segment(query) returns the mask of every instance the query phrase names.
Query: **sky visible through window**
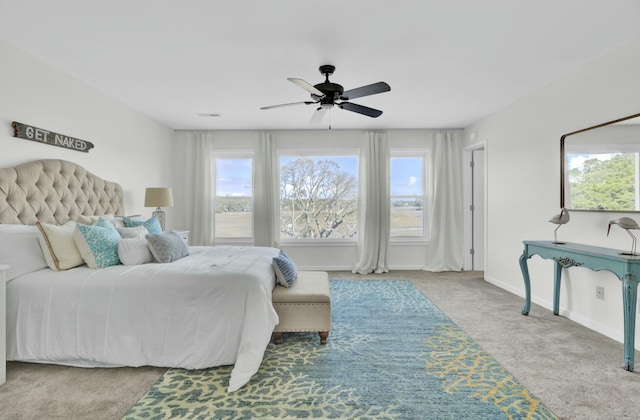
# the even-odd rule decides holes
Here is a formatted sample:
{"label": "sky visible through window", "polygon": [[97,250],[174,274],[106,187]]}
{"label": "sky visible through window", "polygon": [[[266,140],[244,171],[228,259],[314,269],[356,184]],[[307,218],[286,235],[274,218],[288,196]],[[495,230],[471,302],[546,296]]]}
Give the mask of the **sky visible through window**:
{"label": "sky visible through window", "polygon": [[[216,159],[216,196],[246,197],[252,195],[252,160],[245,158],[229,158],[225,159]],[[390,172],[392,177],[390,186],[392,195],[422,195],[423,188],[422,183],[422,158],[402,158],[392,158],[390,164]],[[315,162],[328,159],[336,162],[341,169],[358,178],[358,159],[348,156],[324,156],[322,157],[307,157]],[[280,165],[282,166],[299,158],[294,156],[280,157]]]}
{"label": "sky visible through window", "polygon": [[216,159],[216,196],[239,197],[247,197],[252,196],[252,163],[251,159],[243,158]]}
{"label": "sky visible through window", "polygon": [[423,195],[422,176],[422,159],[418,157],[413,158],[405,157],[400,158],[391,158],[390,165],[390,173],[391,177],[390,192],[391,195]]}

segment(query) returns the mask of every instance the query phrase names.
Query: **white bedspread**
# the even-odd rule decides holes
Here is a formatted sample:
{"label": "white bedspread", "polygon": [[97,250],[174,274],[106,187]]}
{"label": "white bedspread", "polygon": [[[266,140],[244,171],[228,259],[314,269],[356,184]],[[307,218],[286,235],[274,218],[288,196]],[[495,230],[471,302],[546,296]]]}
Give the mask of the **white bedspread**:
{"label": "white bedspread", "polygon": [[272,305],[271,296],[275,281],[271,263],[279,251],[275,248],[217,246],[213,247],[190,247],[190,256],[168,264],[147,264],[136,266],[117,266],[95,270],[84,266],[64,272],[43,269],[17,278],[7,283],[7,360],[53,363],[80,366],[141,366],[146,365],[195,369],[234,364],[229,384],[230,392],[242,387],[258,370],[278,317]]}

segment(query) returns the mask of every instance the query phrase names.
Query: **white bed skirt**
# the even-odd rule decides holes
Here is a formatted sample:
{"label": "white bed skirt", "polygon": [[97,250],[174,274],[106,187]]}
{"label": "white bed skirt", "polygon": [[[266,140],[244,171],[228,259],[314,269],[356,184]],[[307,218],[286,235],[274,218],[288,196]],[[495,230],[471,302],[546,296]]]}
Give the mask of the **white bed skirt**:
{"label": "white bed skirt", "polygon": [[191,256],[166,264],[147,264],[136,266],[116,266],[94,270],[85,266],[61,272],[44,269],[17,278],[7,283],[7,360],[52,363],[79,366],[141,366],[146,365],[195,369],[234,364],[229,383],[230,392],[242,387],[258,370],[278,317],[272,305],[271,296],[275,281],[271,263],[279,251],[275,248],[217,246],[213,247],[189,247]]}

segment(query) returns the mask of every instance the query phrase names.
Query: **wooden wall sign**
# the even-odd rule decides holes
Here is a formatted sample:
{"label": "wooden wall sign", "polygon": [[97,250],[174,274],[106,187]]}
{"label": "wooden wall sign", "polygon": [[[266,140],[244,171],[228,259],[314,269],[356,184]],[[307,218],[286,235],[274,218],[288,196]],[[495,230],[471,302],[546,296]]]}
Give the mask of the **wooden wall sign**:
{"label": "wooden wall sign", "polygon": [[91,149],[94,147],[93,143],[53,132],[14,121],[12,124],[14,131],[14,137],[40,142],[46,144],[70,149],[87,153]]}

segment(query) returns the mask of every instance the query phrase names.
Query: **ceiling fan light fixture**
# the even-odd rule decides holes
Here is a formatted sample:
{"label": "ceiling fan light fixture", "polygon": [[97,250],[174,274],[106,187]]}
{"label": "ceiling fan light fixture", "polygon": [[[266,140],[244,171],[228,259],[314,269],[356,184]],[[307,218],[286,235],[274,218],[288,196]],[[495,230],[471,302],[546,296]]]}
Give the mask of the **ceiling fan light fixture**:
{"label": "ceiling fan light fixture", "polygon": [[289,81],[297,85],[310,93],[312,101],[297,102],[261,107],[262,110],[284,107],[293,105],[304,104],[308,105],[317,104],[318,107],[312,116],[311,123],[316,123],[320,122],[325,114],[336,105],[341,109],[353,112],[373,118],[379,117],[383,112],[379,110],[350,102],[351,99],[368,96],[390,91],[390,86],[384,82],[379,82],[345,91],[342,85],[330,81],[329,77],[335,70],[335,66],[331,65],[322,65],[319,69],[320,73],[326,77],[324,82],[313,85],[299,78],[288,78]]}

